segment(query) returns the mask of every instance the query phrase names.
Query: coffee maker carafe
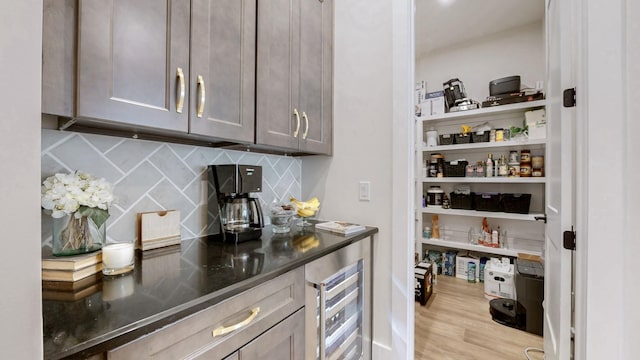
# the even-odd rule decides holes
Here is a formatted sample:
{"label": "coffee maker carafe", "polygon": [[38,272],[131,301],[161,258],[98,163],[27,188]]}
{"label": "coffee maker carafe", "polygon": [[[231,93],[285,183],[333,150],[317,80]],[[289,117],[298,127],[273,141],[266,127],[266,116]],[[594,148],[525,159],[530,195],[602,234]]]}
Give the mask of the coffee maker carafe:
{"label": "coffee maker carafe", "polygon": [[262,170],[261,166],[230,164],[226,165],[209,165],[209,181],[213,181],[213,187],[216,193],[216,204],[209,203],[210,211],[218,211],[220,224],[219,232],[214,239],[236,243],[261,238],[262,228],[264,224],[261,207],[258,199],[250,196],[251,192],[261,192],[262,182]]}

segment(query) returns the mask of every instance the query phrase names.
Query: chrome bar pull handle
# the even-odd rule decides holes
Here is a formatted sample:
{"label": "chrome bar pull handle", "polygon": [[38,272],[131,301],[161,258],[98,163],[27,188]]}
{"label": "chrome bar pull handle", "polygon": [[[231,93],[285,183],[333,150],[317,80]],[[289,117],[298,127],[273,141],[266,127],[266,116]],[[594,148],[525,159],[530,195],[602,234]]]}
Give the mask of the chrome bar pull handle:
{"label": "chrome bar pull handle", "polygon": [[297,138],[299,132],[300,126],[300,117],[298,112],[296,108],[294,108],[293,114],[296,118],[296,128],[293,134],[293,138]]}
{"label": "chrome bar pull handle", "polygon": [[326,283],[320,283],[319,286],[319,332],[320,330],[319,339],[319,360],[326,360],[326,294]]}
{"label": "chrome bar pull handle", "polygon": [[302,116],[305,121],[305,129],[302,135],[302,139],[306,139],[307,137],[308,132],[309,128],[309,122],[307,114],[303,110]]}
{"label": "chrome bar pull handle", "polygon": [[182,68],[178,67],[176,73],[177,78],[178,76],[179,83],[177,89],[176,87],[177,92],[176,111],[178,113],[182,113],[184,104],[185,94],[185,77]]}
{"label": "chrome bar pull handle", "polygon": [[196,116],[200,119],[203,115],[204,108],[206,97],[206,92],[204,80],[202,76],[198,74],[197,81],[197,86],[199,90],[199,94],[200,94],[196,112]]}

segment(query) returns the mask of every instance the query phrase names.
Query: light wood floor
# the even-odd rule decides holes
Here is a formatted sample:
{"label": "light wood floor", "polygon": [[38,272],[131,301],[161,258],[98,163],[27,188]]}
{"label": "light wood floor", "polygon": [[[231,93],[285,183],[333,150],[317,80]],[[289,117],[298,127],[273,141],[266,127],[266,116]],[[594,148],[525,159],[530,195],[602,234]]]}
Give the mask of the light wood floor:
{"label": "light wood floor", "polygon": [[[466,280],[445,276],[438,276],[434,292],[425,306],[421,306],[419,302],[415,302],[415,360],[444,359],[483,359],[500,360],[525,359],[524,349],[528,347],[543,348],[543,342],[542,337],[496,323],[491,318],[489,311],[489,301],[483,297],[484,283],[470,284]],[[542,353],[530,351],[529,355],[531,359],[543,359]]]}

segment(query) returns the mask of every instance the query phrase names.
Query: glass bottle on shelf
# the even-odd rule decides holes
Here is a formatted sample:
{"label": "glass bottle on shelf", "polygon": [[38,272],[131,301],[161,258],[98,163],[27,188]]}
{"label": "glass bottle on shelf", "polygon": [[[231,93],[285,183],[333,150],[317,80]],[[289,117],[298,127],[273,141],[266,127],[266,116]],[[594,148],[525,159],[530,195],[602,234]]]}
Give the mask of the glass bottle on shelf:
{"label": "glass bottle on shelf", "polygon": [[493,177],[494,175],[494,167],[493,154],[491,153],[489,153],[486,162],[486,170],[485,168],[486,177]]}

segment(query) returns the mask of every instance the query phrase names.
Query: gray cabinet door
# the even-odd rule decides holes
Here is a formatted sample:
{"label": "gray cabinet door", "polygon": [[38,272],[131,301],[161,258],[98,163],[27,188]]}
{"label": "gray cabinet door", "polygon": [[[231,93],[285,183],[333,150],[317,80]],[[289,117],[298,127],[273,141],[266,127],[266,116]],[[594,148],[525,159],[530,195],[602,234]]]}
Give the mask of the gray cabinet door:
{"label": "gray cabinet door", "polygon": [[193,0],[191,11],[191,80],[190,85],[191,101],[189,106],[190,120],[190,133],[249,143],[254,142],[255,116],[255,64],[256,0]]}
{"label": "gray cabinet door", "polygon": [[[189,0],[87,0],[79,2],[79,14],[77,116],[98,119],[108,122],[187,132],[188,126],[189,32]],[[181,113],[177,107],[181,98],[185,100]],[[185,90],[181,91],[183,80]],[[180,77],[178,68],[183,73]]]}
{"label": "gray cabinet door", "polygon": [[[297,88],[299,81],[299,73],[295,70],[299,68],[298,46],[299,42],[299,2],[295,0],[259,0],[258,6],[256,93],[256,143],[260,145],[267,145],[298,151],[298,137],[300,133],[301,115],[297,108],[298,96]],[[294,110],[299,114],[294,116]]]}
{"label": "gray cabinet door", "polygon": [[291,360],[304,359],[305,346],[304,331],[304,309],[300,309],[295,313],[255,339],[240,349],[238,353],[240,360],[259,360],[268,359]]}
{"label": "gray cabinet door", "polygon": [[333,0],[301,0],[300,55],[300,63],[299,106],[302,111],[303,122],[300,139],[300,151],[309,153],[330,154],[332,149],[332,60],[333,24]]}
{"label": "gray cabinet door", "polygon": [[331,154],[332,104],[332,66],[333,4],[332,0],[264,0],[258,2],[257,76],[256,143],[310,153]]}

